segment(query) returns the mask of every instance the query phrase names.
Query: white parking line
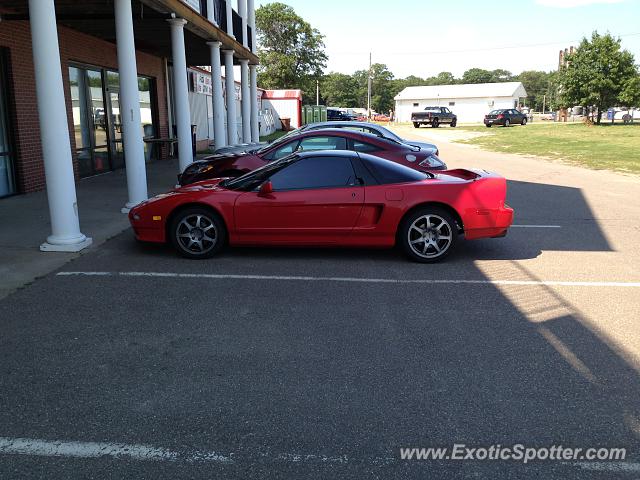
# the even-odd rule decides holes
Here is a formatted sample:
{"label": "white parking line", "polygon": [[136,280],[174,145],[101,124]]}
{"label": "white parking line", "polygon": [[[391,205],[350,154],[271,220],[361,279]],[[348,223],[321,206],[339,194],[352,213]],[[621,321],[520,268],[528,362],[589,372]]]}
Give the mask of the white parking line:
{"label": "white parking line", "polygon": [[562,226],[558,225],[536,225],[518,224],[515,224],[511,225],[511,228],[562,228]]}
{"label": "white parking line", "polygon": [[38,439],[0,437],[0,454],[11,454],[56,457],[94,458],[106,457],[123,458],[146,461],[171,461],[233,463],[231,458],[214,452],[179,452],[162,448],[139,444],[48,440]]}
{"label": "white parking line", "polygon": [[481,280],[461,279],[398,279],[376,278],[341,277],[290,276],[270,275],[213,274],[197,273],[149,272],[68,271],[62,271],[55,275],[60,276],[141,277],[223,280],[228,279],[266,281],[291,281],[314,282],[380,283],[385,284],[457,284],[480,285],[511,285],[524,286],[531,285],[586,287],[617,287],[636,288],[640,287],[640,282],[619,282],[595,281],[591,282],[581,281],[543,281],[521,280],[491,280],[485,279]]}

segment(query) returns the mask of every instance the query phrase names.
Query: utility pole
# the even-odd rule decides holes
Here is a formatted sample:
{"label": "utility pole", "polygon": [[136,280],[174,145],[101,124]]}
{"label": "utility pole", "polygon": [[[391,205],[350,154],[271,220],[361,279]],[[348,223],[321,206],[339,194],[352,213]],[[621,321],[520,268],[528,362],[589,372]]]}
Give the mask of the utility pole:
{"label": "utility pole", "polygon": [[542,112],[544,115],[546,104],[546,94],[544,94],[543,97],[543,107]]}
{"label": "utility pole", "polygon": [[370,119],[371,117],[371,104],[372,76],[371,67],[372,69],[371,53],[370,51],[369,60],[368,81],[367,105],[367,118]]}
{"label": "utility pole", "polygon": [[316,83],[316,105],[319,105],[319,81],[317,78]]}

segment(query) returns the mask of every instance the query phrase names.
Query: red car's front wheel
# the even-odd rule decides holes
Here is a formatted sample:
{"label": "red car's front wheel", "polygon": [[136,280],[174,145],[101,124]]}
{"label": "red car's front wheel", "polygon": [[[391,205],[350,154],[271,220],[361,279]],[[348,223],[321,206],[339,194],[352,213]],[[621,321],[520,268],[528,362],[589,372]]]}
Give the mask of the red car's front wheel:
{"label": "red car's front wheel", "polygon": [[224,223],[216,213],[211,210],[200,207],[191,207],[178,212],[172,219],[169,229],[169,233],[172,243],[178,252],[185,257],[195,259],[208,258],[216,254],[224,245],[226,241],[226,229]]}

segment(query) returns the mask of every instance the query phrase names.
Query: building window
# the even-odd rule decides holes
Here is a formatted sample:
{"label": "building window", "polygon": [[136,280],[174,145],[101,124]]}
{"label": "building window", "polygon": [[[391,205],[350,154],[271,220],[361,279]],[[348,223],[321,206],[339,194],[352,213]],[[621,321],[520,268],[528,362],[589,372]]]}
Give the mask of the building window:
{"label": "building window", "polygon": [[8,83],[6,74],[5,51],[0,48],[0,198],[11,195],[15,192],[14,168],[10,132],[9,117],[7,105],[8,103],[7,93],[8,89],[6,88]]}
{"label": "building window", "polygon": [[419,103],[413,103],[413,107],[418,107],[419,105]]}
{"label": "building window", "polygon": [[[85,177],[124,167],[125,163],[122,139],[122,129],[119,99],[119,76],[118,72],[89,67],[71,66],[69,70],[75,140],[79,176]],[[153,119],[153,80],[145,77],[138,77],[141,118],[141,136],[148,138],[154,137],[156,129]],[[151,144],[145,143],[145,159],[149,160],[151,156]]]}
{"label": "building window", "polygon": [[451,101],[447,104],[450,106],[455,106],[455,101]]}

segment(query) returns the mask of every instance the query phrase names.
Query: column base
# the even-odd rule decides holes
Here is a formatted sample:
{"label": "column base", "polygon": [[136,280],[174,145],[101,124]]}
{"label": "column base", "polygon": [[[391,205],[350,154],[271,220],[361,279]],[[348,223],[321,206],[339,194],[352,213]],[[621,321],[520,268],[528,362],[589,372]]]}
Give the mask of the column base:
{"label": "column base", "polygon": [[82,250],[92,245],[92,238],[86,236],[85,239],[78,243],[68,244],[54,244],[47,242],[42,243],[40,246],[40,251],[47,252],[77,252]]}

